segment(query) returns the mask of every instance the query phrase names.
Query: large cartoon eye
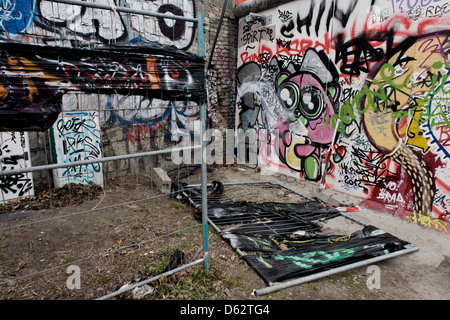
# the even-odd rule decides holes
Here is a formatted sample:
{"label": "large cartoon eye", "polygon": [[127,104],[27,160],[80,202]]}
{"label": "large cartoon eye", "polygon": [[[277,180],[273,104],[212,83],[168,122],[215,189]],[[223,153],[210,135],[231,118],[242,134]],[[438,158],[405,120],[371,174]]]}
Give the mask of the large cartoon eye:
{"label": "large cartoon eye", "polygon": [[279,97],[282,104],[288,111],[290,111],[294,110],[300,101],[299,100],[300,95],[299,92],[298,86],[294,83],[286,83],[281,86],[279,90]]}
{"label": "large cartoon eye", "polygon": [[318,89],[314,88],[310,88],[301,92],[301,101],[300,105],[301,113],[309,120],[314,120],[320,117],[323,110],[323,98],[321,93]]}

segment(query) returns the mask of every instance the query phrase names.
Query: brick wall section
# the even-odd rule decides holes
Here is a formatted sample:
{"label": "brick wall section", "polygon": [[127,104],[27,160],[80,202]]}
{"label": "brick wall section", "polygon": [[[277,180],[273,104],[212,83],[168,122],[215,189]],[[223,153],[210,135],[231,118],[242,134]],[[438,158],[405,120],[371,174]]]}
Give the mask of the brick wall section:
{"label": "brick wall section", "polygon": [[[224,16],[219,35],[217,39],[212,65],[210,72],[210,80],[216,92],[210,92],[211,101],[212,106],[216,108],[216,113],[217,121],[214,126],[221,129],[230,128],[234,128],[235,118],[235,98],[236,90],[235,83],[238,22],[233,13],[233,8],[228,7]],[[210,55],[222,12],[222,3],[213,2],[206,6],[205,19],[205,29],[206,57],[208,60]]]}

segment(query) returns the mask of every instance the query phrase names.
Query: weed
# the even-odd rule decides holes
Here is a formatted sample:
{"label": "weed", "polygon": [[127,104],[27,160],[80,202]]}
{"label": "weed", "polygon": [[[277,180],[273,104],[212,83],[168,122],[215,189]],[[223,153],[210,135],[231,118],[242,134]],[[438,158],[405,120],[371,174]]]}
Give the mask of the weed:
{"label": "weed", "polygon": [[308,288],[308,290],[315,292],[320,292],[321,288],[321,285],[319,283],[315,282],[308,282],[303,285],[307,288]]}
{"label": "weed", "polygon": [[97,280],[98,284],[103,285],[104,285],[108,284],[111,280],[112,279],[108,276],[103,274],[99,274],[101,275],[98,275]]}
{"label": "weed", "polygon": [[184,209],[185,207],[183,203],[179,202],[172,202],[171,205],[173,208],[178,209]]}
{"label": "weed", "polygon": [[13,265],[13,257],[12,253],[7,253],[5,254],[0,254],[0,266],[8,267]]}
{"label": "weed", "polygon": [[73,256],[63,256],[62,261],[63,264],[67,264],[72,262],[76,260],[75,259]]}
{"label": "weed", "polygon": [[242,281],[227,274],[210,264],[208,275],[202,266],[198,266],[188,273],[187,271],[175,274],[168,278],[164,278],[156,283],[154,284],[155,290],[150,298],[153,299],[189,299],[196,300],[219,299],[226,299],[226,296],[218,296],[217,292],[222,291],[216,289],[222,285],[229,289],[242,286]]}

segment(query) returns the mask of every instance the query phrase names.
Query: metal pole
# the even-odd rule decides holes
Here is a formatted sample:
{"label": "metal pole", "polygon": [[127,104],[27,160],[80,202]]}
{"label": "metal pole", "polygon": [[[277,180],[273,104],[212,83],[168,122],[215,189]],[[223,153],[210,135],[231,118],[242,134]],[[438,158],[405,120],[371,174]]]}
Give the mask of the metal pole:
{"label": "metal pole", "polygon": [[[207,175],[206,152],[206,143],[205,139],[206,127],[206,108],[206,102],[201,103],[201,112],[200,116],[201,124],[201,151],[202,155],[201,166],[201,195],[202,199],[201,208],[202,215],[203,235],[203,248],[204,268],[207,275],[209,272],[209,262],[208,239],[208,220],[207,215],[208,211],[207,200]],[[205,56],[204,36],[203,23],[203,14],[199,12],[198,21],[199,54],[201,58]]]}
{"label": "metal pole", "polygon": [[379,256],[344,266],[336,268],[312,275],[299,278],[281,283],[276,283],[271,286],[253,291],[251,295],[264,295],[276,291],[297,285],[318,279],[338,273],[377,262],[388,259],[398,256],[414,252],[419,250],[419,247],[411,246],[411,247],[385,255]]}
{"label": "metal pole", "polygon": [[349,216],[349,215],[342,212],[339,212],[339,216],[340,215],[346,218],[347,219],[357,223],[363,226],[369,226],[370,224],[364,222],[351,216]]}
{"label": "metal pole", "polygon": [[218,26],[213,43],[211,50],[210,56],[209,57],[209,61],[207,67],[207,72],[206,76],[209,77],[209,71],[212,65],[212,61],[216,45],[218,37],[220,32],[221,26],[223,22],[224,16],[226,9],[228,1],[229,0],[225,0],[224,2],[222,11]]}
{"label": "metal pole", "polygon": [[271,184],[273,185],[277,185],[281,187],[298,195],[305,198],[306,199],[311,201],[315,201],[315,199],[309,197],[297,191],[278,182],[274,181],[272,181]]}
{"label": "metal pole", "polygon": [[[212,221],[208,218],[208,223],[220,234],[222,232],[218,226]],[[245,256],[245,253],[241,250],[238,248],[233,248],[241,257]]]}
{"label": "metal pole", "polygon": [[52,2],[62,3],[72,5],[76,5],[86,7],[95,8],[113,11],[129,13],[143,15],[156,17],[161,18],[173,19],[186,21],[193,22],[197,22],[199,19],[185,17],[181,16],[171,15],[148,11],[142,10],[138,10],[124,7],[116,6],[112,6],[99,3],[88,2],[75,0],[49,0]]}
{"label": "metal pole", "polygon": [[162,276],[167,277],[179,271],[189,268],[202,262],[203,260],[204,259],[199,259],[195,261],[172,270],[166,272],[148,279],[129,286],[106,295],[96,299],[97,300],[105,300],[121,294],[128,291],[132,290],[136,288],[157,280]]}
{"label": "metal pole", "polygon": [[[229,185],[239,185],[256,184],[270,184],[273,182],[269,181],[249,181],[245,182],[224,182],[223,184],[224,186]],[[186,187],[199,187],[202,185],[200,184],[190,184]],[[212,184],[207,184],[207,186],[212,186]]]}
{"label": "metal pole", "polygon": [[0,170],[0,176],[4,175],[23,174],[21,173],[35,172],[39,171],[70,167],[90,164],[97,163],[101,163],[105,162],[122,160],[134,158],[144,157],[163,154],[167,153],[184,151],[197,149],[202,147],[198,145],[196,146],[191,146],[183,147],[168,149],[156,150],[145,152],[140,153],[108,157],[96,159],[64,163],[39,166],[24,168],[2,171]]}

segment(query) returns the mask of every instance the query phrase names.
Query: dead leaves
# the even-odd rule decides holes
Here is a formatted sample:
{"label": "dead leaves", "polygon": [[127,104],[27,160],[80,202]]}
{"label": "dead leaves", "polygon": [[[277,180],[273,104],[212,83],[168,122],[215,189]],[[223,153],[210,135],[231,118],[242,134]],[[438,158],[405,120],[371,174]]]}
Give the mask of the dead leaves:
{"label": "dead leaves", "polygon": [[19,200],[15,200],[3,205],[0,205],[0,214],[19,211],[32,210],[41,210],[64,207],[71,205],[79,205],[87,201],[98,199],[103,194],[103,190],[101,186],[93,184],[88,185],[72,183],[73,184],[68,184],[60,188],[48,189],[37,192],[35,196],[26,198]]}

